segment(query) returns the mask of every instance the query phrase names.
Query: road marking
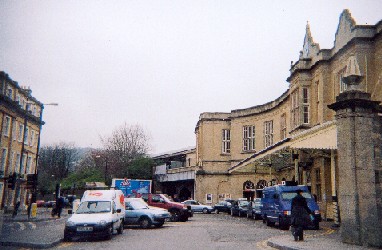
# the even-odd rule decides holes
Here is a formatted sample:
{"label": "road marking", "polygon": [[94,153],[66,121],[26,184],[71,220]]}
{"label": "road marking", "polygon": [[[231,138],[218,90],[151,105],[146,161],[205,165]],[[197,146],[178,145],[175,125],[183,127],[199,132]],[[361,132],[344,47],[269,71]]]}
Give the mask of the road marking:
{"label": "road marking", "polygon": [[20,222],[16,222],[19,226],[20,227],[20,231],[22,231],[26,229],[25,225],[23,224],[25,223]]}
{"label": "road marking", "polygon": [[68,242],[63,242],[65,243],[61,243],[57,248],[64,248],[74,245],[74,243]]}
{"label": "road marking", "polygon": [[262,240],[264,241],[257,242],[256,245],[259,249],[269,250],[274,249],[276,249],[267,245],[268,240]]}
{"label": "road marking", "polygon": [[30,226],[28,227],[33,230],[36,229],[36,224],[32,222],[28,222],[26,223]]}

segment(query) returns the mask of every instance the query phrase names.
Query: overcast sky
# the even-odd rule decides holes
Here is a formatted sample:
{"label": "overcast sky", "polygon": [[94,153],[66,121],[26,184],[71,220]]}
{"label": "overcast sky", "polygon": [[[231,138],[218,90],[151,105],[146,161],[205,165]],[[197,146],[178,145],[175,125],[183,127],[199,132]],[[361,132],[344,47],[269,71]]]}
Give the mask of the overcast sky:
{"label": "overcast sky", "polygon": [[159,153],[195,145],[194,129],[201,112],[228,112],[269,102],[280,96],[288,87],[286,79],[289,75],[291,61],[297,61],[302,46],[307,21],[309,21],[313,38],[322,48],[332,48],[340,14],[343,9],[349,9],[357,24],[375,24],[382,19],[382,1],[285,1],[194,0],[112,1],[0,1],[0,68],[21,85],[31,86],[32,95],[43,103],[58,102],[59,106],[45,106],[43,118],[46,123],[43,127],[41,140],[44,146],[62,141],[73,142],[80,147],[101,147],[99,135],[109,135],[113,129],[125,123],[139,124],[147,130],[151,136],[152,153]]}

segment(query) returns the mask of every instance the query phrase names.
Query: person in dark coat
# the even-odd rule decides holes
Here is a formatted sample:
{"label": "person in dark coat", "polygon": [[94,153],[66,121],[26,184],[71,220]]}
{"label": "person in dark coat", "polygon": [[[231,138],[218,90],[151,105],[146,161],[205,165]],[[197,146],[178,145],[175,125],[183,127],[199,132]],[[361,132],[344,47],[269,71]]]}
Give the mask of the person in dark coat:
{"label": "person in dark coat", "polygon": [[291,210],[291,217],[292,235],[294,236],[294,240],[297,241],[303,241],[303,228],[309,224],[310,222],[310,217],[311,211],[308,206],[307,203],[306,199],[302,196],[303,191],[301,190],[297,190],[297,195],[292,199]]}
{"label": "person in dark coat", "polygon": [[17,201],[16,205],[15,206],[13,211],[12,218],[15,218],[18,212],[20,205],[20,201]]}
{"label": "person in dark coat", "polygon": [[58,218],[60,218],[62,211],[64,207],[64,199],[63,197],[59,197],[56,201],[56,210],[57,210],[56,212],[58,216]]}

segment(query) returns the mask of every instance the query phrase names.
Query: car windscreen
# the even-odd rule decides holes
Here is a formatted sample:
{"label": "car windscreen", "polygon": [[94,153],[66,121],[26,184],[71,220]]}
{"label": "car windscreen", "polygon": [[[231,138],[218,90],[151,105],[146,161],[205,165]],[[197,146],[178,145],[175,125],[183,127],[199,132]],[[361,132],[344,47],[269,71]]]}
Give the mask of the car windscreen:
{"label": "car windscreen", "polygon": [[[281,194],[281,198],[284,200],[290,200],[294,198],[297,194],[295,191],[290,191],[292,192],[282,192]],[[302,195],[303,197],[307,199],[311,199],[312,198],[311,194],[307,192],[303,192]]]}
{"label": "car windscreen", "polygon": [[76,214],[99,213],[103,213],[110,212],[111,210],[111,205],[110,201],[85,201],[83,202],[82,202],[76,211]]}
{"label": "car windscreen", "polygon": [[167,202],[173,202],[173,199],[168,196],[167,194],[163,194],[164,196],[164,201]]}
{"label": "car windscreen", "polygon": [[247,201],[239,201],[239,206],[248,206],[249,202]]}
{"label": "car windscreen", "polygon": [[126,202],[126,207],[128,206],[133,208],[134,210],[143,209],[148,209],[148,207],[146,205],[141,202],[137,201],[130,201]]}

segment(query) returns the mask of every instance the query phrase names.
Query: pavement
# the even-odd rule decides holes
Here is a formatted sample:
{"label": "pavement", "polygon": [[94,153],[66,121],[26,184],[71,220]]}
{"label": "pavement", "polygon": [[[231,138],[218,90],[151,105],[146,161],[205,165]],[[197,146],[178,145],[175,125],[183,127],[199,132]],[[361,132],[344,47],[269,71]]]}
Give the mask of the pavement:
{"label": "pavement", "polygon": [[369,247],[346,244],[341,241],[341,236],[338,228],[332,227],[333,222],[324,222],[326,221],[320,223],[320,230],[304,230],[304,241],[294,241],[292,234],[288,235],[284,235],[272,237],[267,240],[266,244],[271,247],[282,250],[299,250],[303,249],[316,250],[330,249],[341,250],[355,250],[378,249]]}
{"label": "pavement", "polygon": [[37,218],[28,218],[26,211],[24,211],[13,219],[11,214],[0,214],[0,249],[5,249],[2,247],[20,247],[38,249],[51,248],[59,244],[63,239],[63,234],[65,222],[68,217],[68,212],[64,209],[60,218],[51,216],[51,208],[38,208]]}
{"label": "pavement", "polygon": [[[69,215],[65,209],[62,214],[61,218],[52,218],[50,214],[51,209],[42,208],[38,212],[37,218],[28,219],[26,212],[19,214],[16,218],[12,218],[10,214],[0,214],[0,243],[1,249],[14,249],[17,247],[40,249],[53,248],[62,242],[65,222]],[[346,244],[341,242],[340,232],[338,228],[331,228],[332,222],[322,222],[320,225],[320,230],[304,230],[304,241],[294,241],[292,235],[288,234],[272,237],[264,241],[263,244],[276,249],[285,250],[296,250],[307,249],[311,250],[334,249],[359,250],[374,249],[371,248]]]}

